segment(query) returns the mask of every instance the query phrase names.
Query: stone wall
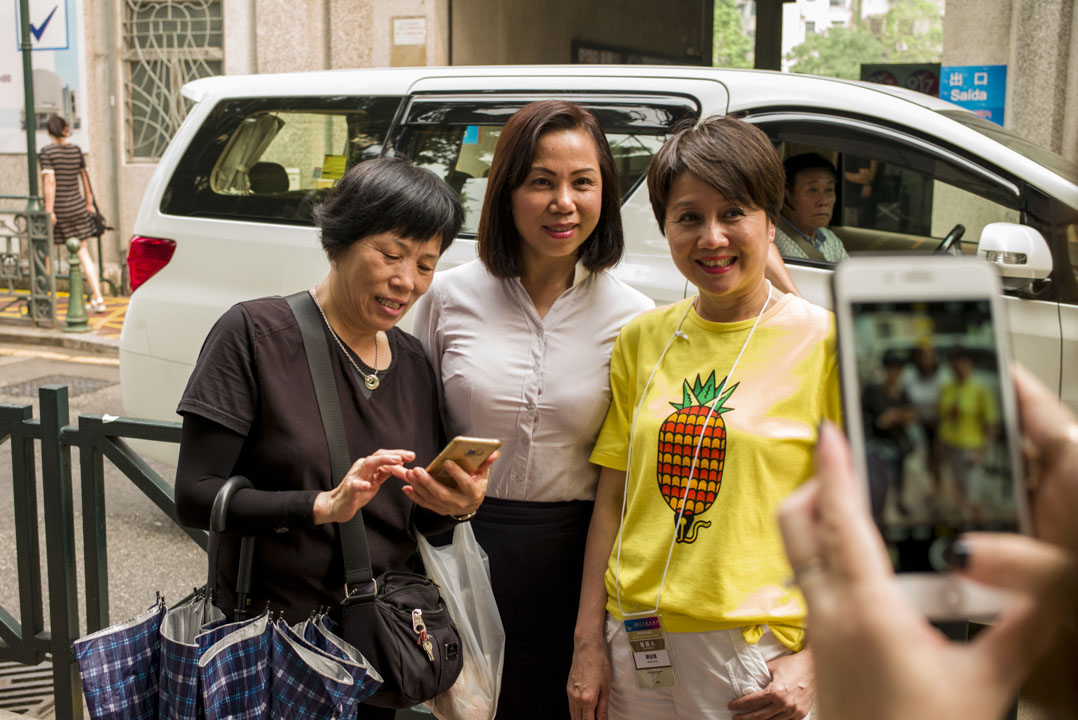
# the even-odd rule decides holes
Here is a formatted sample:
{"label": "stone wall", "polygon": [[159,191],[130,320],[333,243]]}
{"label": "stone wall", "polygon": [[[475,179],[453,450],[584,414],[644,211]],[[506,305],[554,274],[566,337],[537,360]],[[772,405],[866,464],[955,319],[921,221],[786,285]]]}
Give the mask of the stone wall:
{"label": "stone wall", "polygon": [[1019,135],[1078,162],[1078,32],[1072,27],[1076,19],[1075,0],[947,0],[944,24],[943,65],[1007,65],[1007,80],[1005,126]]}

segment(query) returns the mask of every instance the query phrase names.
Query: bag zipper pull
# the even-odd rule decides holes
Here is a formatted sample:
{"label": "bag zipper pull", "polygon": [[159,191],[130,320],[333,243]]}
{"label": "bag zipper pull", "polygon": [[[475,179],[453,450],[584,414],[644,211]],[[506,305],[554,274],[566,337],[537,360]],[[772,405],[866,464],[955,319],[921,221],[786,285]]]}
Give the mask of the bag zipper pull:
{"label": "bag zipper pull", "polygon": [[417,644],[420,645],[427,655],[429,662],[434,663],[433,645],[429,638],[422,615],[422,610],[417,608],[412,611],[412,620],[413,630],[417,635]]}

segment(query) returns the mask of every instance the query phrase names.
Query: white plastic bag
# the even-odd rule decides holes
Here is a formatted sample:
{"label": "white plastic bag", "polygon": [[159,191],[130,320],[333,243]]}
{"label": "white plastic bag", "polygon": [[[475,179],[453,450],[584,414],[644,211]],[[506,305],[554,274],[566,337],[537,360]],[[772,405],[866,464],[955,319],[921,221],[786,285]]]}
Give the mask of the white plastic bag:
{"label": "white plastic bag", "polygon": [[488,557],[476,540],[470,523],[459,523],[453,531],[453,543],[440,547],[432,546],[422,535],[417,533],[417,543],[428,576],[440,586],[442,596],[457,627],[463,646],[463,662],[461,674],[450,689],[425,704],[439,720],[491,720],[495,715],[503,665],[505,635],[490,582]]}

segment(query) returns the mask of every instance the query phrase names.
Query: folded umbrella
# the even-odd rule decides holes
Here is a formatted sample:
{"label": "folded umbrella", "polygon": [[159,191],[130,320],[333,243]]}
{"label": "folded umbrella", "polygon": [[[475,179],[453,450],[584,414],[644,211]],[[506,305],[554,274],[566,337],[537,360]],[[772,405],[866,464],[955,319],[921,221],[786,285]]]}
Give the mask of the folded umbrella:
{"label": "folded umbrella", "polygon": [[198,661],[200,650],[195,638],[205,630],[223,624],[225,619],[224,613],[210,603],[204,592],[197,592],[190,599],[168,610],[161,623],[160,636],[161,647],[158,716],[159,720],[200,720],[205,717],[202,706],[199,685]]}
{"label": "folded umbrella", "polygon": [[198,664],[202,695],[207,720],[261,720],[268,718],[271,641],[269,611],[252,620],[226,625],[207,632],[214,633],[224,629],[231,630],[207,648],[199,658]]}
{"label": "folded umbrella", "polygon": [[154,720],[157,716],[160,652],[159,631],[166,608],[160,596],[153,606],[126,622],[114,625],[75,641],[74,649],[80,672],[88,709],[93,720]]}
{"label": "folded umbrella", "polygon": [[325,614],[318,614],[303,623],[297,631],[310,644],[333,657],[347,669],[356,684],[359,703],[374,694],[382,684],[382,678],[377,671],[358,650],[339,636],[335,622]]}
{"label": "folded umbrella", "polygon": [[338,719],[355,717],[360,699],[358,695],[360,688],[344,665],[328,654],[316,648],[294,632],[286,623],[280,621],[273,626],[270,716],[275,720],[305,720],[309,718],[329,718]]}

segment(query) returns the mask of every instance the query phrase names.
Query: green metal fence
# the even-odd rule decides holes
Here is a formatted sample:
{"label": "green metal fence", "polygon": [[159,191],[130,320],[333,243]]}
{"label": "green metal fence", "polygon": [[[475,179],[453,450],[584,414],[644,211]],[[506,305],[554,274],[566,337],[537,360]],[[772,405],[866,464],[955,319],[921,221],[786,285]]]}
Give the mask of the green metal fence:
{"label": "green metal fence", "polygon": [[[25,196],[0,196],[0,204],[11,204],[16,201],[23,205],[23,209],[7,209],[0,206],[0,308],[16,307],[25,308],[25,319],[36,326],[56,327],[55,273],[58,269],[49,261],[53,250],[52,224],[50,216],[41,209],[30,209],[36,199]],[[16,286],[24,284],[28,279],[29,293],[16,293]]]}
{"label": "green metal fence", "polygon": [[[81,481],[86,633],[93,632],[110,625],[104,484],[104,462],[106,458],[178,525],[172,487],[129,447],[125,438],[179,443],[181,424],[123,418],[108,422],[101,416],[81,415],[76,426],[69,425],[68,391],[64,386],[50,385],[39,388],[40,418],[32,418],[32,405],[0,404],[0,444],[10,439],[18,579],[19,619],[0,606],[0,659],[35,665],[50,657],[54,676],[55,713],[58,718],[82,718],[82,694],[77,668],[70,648],[81,634],[77,598],[77,566],[72,479],[72,449],[77,449]],[[44,527],[49,630],[45,629],[39,529],[43,517]],[[44,512],[37,510],[38,480],[36,457],[40,448],[40,479]],[[188,535],[205,548],[207,533],[183,528]]]}

